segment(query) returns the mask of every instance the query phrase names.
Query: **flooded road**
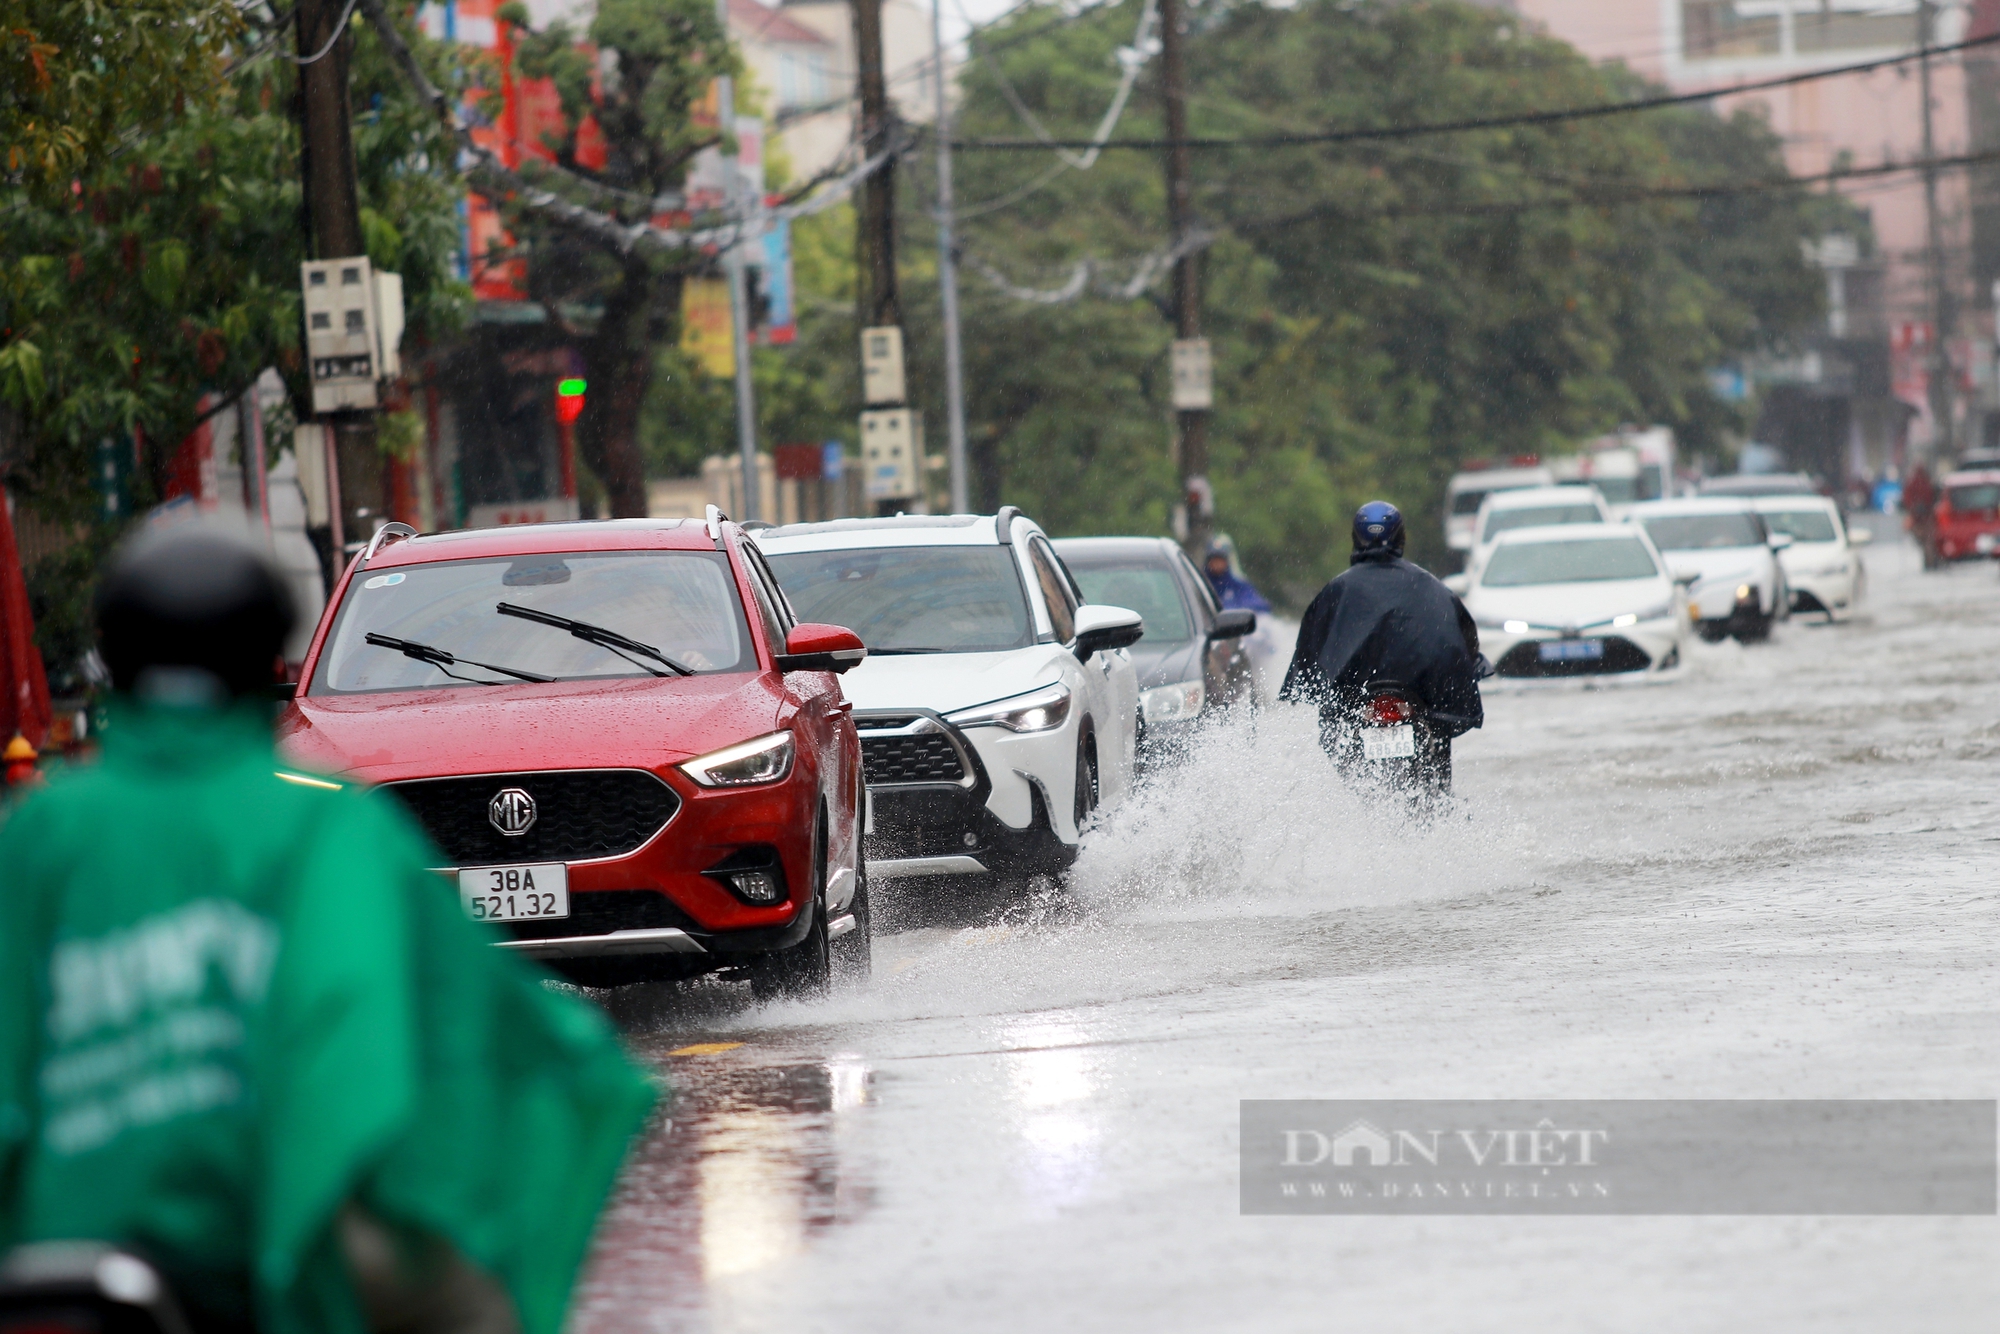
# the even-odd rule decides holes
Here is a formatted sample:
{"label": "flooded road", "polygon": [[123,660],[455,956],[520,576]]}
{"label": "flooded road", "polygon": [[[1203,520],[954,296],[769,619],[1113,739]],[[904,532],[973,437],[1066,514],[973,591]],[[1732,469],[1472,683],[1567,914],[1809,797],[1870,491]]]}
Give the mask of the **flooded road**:
{"label": "flooded road", "polygon": [[1425,830],[1355,801],[1332,784],[1308,718],[1280,709],[1154,784],[1101,829],[1063,899],[881,898],[873,984],[820,1005],[751,1006],[746,989],[719,983],[618,998],[613,1007],[634,1048],[677,1092],[628,1168],[576,1309],[578,1334],[636,1331],[1417,1329],[1990,1330],[2000,1302],[2000,1222],[1992,1218],[1245,1218],[1238,1213],[1237,1102],[1245,1098],[1991,1098],[2000,1093],[2000,846],[2000,583],[1989,566],[1921,577],[1909,548],[1870,551],[1871,597],[1851,625],[1796,618],[1763,647],[1699,646],[1681,680],[1647,687],[1490,689],[1485,729],[1457,743],[1458,811]]}

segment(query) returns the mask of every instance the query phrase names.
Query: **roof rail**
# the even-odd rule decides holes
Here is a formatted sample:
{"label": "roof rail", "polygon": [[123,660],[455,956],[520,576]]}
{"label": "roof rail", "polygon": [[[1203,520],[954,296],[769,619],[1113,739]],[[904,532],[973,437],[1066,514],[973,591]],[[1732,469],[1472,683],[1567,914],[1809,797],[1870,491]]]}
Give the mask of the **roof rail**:
{"label": "roof rail", "polygon": [[746,534],[775,528],[780,525],[760,520],[747,520],[738,525]]}
{"label": "roof rail", "polygon": [[1012,545],[1011,526],[1014,519],[1020,517],[1021,512],[1018,507],[1010,505],[1002,505],[996,515],[996,534],[998,543],[1002,545]]}
{"label": "roof rail", "polygon": [[366,547],[361,554],[358,568],[364,568],[375,555],[392,541],[419,536],[418,530],[410,525],[395,521],[391,521],[382,525],[374,534]]}

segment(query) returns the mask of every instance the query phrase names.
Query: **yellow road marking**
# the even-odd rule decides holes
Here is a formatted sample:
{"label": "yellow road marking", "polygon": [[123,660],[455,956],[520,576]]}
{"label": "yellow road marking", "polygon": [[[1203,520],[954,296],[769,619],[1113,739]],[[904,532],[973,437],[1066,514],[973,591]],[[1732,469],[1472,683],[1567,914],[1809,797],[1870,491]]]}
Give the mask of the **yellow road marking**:
{"label": "yellow road marking", "polygon": [[668,1056],[701,1056],[721,1053],[744,1046],[743,1042],[710,1042],[692,1044],[669,1052]]}

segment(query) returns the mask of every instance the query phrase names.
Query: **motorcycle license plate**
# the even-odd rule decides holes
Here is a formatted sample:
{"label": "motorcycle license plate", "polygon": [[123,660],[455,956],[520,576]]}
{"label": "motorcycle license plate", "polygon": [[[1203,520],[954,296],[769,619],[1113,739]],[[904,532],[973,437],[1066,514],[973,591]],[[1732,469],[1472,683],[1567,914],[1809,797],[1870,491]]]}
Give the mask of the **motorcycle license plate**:
{"label": "motorcycle license plate", "polygon": [[498,921],[533,920],[568,917],[570,913],[566,864],[560,863],[463,868],[457,874],[462,905],[467,915],[475,920]]}
{"label": "motorcycle license plate", "polygon": [[1362,738],[1364,758],[1370,760],[1401,758],[1413,758],[1415,754],[1414,728],[1409,723],[1395,726],[1368,728],[1363,731]]}
{"label": "motorcycle license plate", "polygon": [[1538,646],[1539,660],[1545,662],[1588,660],[1598,660],[1604,657],[1604,645],[1602,640],[1593,639],[1545,641]]}

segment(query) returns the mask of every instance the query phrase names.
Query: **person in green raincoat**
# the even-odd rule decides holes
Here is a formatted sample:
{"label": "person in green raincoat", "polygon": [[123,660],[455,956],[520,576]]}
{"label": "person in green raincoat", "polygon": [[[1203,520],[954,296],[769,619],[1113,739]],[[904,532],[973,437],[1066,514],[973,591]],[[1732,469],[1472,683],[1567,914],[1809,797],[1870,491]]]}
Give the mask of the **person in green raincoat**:
{"label": "person in green raincoat", "polygon": [[193,525],[144,535],[114,559],[99,593],[100,640],[115,690],[100,763],[65,773],[0,816],[0,1248],[61,1238],[132,1246],[161,1268],[196,1330],[300,1334],[447,1329],[557,1334],[599,1210],[653,1095],[594,1008],[544,987],[529,966],[490,947],[490,930],[465,919],[419,829],[388,799],[278,763],[266,690],[291,617],[281,578],[250,545]]}

